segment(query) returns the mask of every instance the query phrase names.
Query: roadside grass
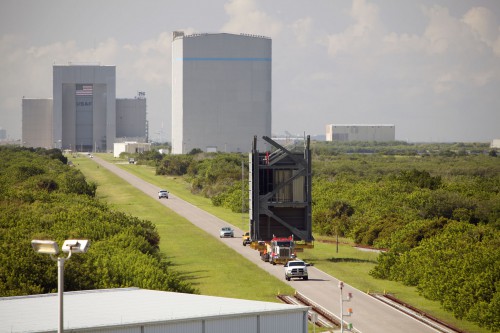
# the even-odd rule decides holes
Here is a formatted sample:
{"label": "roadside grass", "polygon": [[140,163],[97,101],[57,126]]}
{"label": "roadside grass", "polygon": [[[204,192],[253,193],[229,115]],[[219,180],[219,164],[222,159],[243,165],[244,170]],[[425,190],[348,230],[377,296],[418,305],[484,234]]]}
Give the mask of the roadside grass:
{"label": "roadside grass", "polygon": [[118,166],[134,175],[155,185],[165,189],[182,199],[189,202],[197,207],[206,211],[214,215],[243,230],[248,230],[248,213],[235,213],[223,208],[213,206],[210,199],[198,195],[192,194],[189,186],[181,177],[167,176],[157,176],[153,167],[142,165],[129,164],[123,159],[115,158],[110,154],[96,154],[99,158],[112,163],[119,163]]}
{"label": "roadside grass", "polygon": [[160,236],[160,250],[172,264],[174,269],[182,274],[201,294],[226,297],[277,302],[276,296],[278,293],[293,294],[293,289],[282,281],[260,269],[216,238],[208,235],[185,219],[107,170],[101,167],[88,157],[70,158],[77,168],[84,174],[88,181],[93,181],[98,185],[97,192],[97,197],[107,202],[112,208],[151,222],[155,224]]}
{"label": "roadside grass", "polygon": [[[372,278],[369,272],[375,267],[378,253],[360,250],[349,244],[350,240],[346,239],[340,240],[339,253],[336,253],[336,245],[333,239],[326,237],[319,237],[313,249],[305,249],[299,256],[316,267],[354,287],[364,292],[389,293],[431,315],[467,332],[489,333],[472,322],[455,319],[451,313],[443,310],[438,302],[428,300],[418,294],[417,288],[405,286],[397,282]],[[195,236],[190,233],[200,232],[206,236],[202,239],[207,239],[206,234],[186,221],[187,225],[185,236],[181,240],[175,239],[175,245],[171,244],[171,239],[167,240],[167,249],[164,248],[164,243],[160,242],[160,248],[167,253],[175,264],[181,267],[183,272],[192,280],[200,284],[195,286],[204,294],[228,297],[277,301],[272,297],[279,292],[286,294],[293,294],[293,290],[283,282],[284,288],[278,286],[270,291],[272,295],[264,293],[265,299],[254,294],[261,288],[254,282],[257,280],[255,270],[256,266],[250,263],[230,249],[224,246],[226,252],[230,251],[241,259],[240,266],[252,266],[250,270],[245,272],[240,278],[233,275],[235,281],[246,281],[241,283],[245,285],[248,281],[251,286],[245,287],[246,291],[238,290],[232,286],[225,286],[232,291],[220,295],[217,290],[222,287],[217,279],[208,281],[208,276],[203,275],[202,265],[195,262],[201,259],[196,256],[192,258],[176,258],[182,251],[182,245],[191,248],[189,243],[180,245],[184,239],[187,243]],[[96,154],[101,158],[113,163],[122,163],[117,166],[149,182],[165,189],[177,196],[246,231],[248,227],[248,214],[233,213],[226,209],[218,207],[214,207],[209,199],[191,193],[188,185],[179,177],[156,176],[154,168],[148,166],[128,164],[126,160],[114,158],[111,154]],[[123,203],[125,207],[131,205],[130,214],[142,218],[150,220],[157,225],[159,233],[165,223],[157,223],[158,219],[143,216],[136,213],[142,206],[133,201],[134,196]],[[240,273],[238,266],[227,269],[228,264],[222,260],[214,260],[220,264],[214,263],[207,265],[206,269],[219,265],[221,270],[225,270],[229,274]],[[108,196],[114,197],[117,189],[110,186],[102,190],[100,185],[97,193],[104,198]],[[203,244],[200,249],[203,260],[209,260],[214,259],[202,253],[217,253],[210,250]],[[157,202],[146,196],[145,201],[152,201],[151,205]],[[267,274],[268,280],[273,279],[280,281]],[[168,221],[177,219],[169,216]],[[131,186],[127,184],[133,190],[142,193]],[[179,219],[184,219],[171,211]],[[199,274],[199,276],[191,276],[187,274]],[[121,194],[116,194],[117,201]],[[170,228],[165,233],[173,232]],[[96,164],[90,163],[85,163],[91,166]],[[86,172],[82,169],[85,175],[89,177]],[[205,285],[213,283],[213,286]],[[168,209],[161,205],[166,211]],[[267,283],[262,284],[267,287]]]}

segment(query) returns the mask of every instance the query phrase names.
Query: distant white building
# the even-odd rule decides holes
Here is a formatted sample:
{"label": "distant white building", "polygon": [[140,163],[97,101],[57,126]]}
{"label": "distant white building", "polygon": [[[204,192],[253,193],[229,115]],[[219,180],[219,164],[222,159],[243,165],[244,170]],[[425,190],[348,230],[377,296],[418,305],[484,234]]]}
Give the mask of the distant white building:
{"label": "distant white building", "polygon": [[151,143],[135,142],[115,142],[114,145],[113,153],[114,157],[119,157],[121,153],[125,152],[130,154],[141,153],[146,152],[151,150]]}
{"label": "distant white building", "polygon": [[[199,295],[157,291],[134,288],[93,290],[64,293],[64,330],[68,332],[133,333],[220,333],[229,332],[252,333],[266,332],[283,333],[306,333],[308,329],[308,307],[304,306]],[[15,332],[19,333],[38,332],[56,332],[58,323],[58,294],[0,297],[0,332]]]}
{"label": "distant white building", "polygon": [[391,124],[330,124],[326,126],[326,141],[352,142],[353,141],[369,141],[382,142],[395,141],[395,125]]}
{"label": "distant white building", "polygon": [[493,148],[500,149],[500,139],[493,139],[490,145],[490,148]]}
{"label": "distant white building", "polygon": [[[196,148],[209,152],[249,152],[251,149],[253,137],[271,136],[272,50],[272,40],[266,37],[240,34],[240,35],[223,33],[186,35],[182,32],[174,32],[172,44],[172,154],[187,153]],[[262,143],[260,149],[266,146]]]}

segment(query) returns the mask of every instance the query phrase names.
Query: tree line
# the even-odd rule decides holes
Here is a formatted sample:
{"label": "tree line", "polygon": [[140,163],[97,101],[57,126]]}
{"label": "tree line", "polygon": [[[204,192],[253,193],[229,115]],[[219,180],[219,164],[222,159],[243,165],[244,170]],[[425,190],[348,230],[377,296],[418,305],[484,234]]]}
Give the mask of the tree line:
{"label": "tree line", "polygon": [[53,292],[57,291],[57,266],[47,255],[37,254],[32,250],[30,243],[32,239],[49,239],[57,241],[61,246],[65,239],[89,239],[92,243],[88,252],[81,256],[73,256],[67,263],[68,268],[65,273],[65,291],[77,290],[124,287],[133,286],[150,289],[193,293],[197,291],[176,273],[158,250],[159,237],[155,227],[151,222],[115,211],[95,197],[96,185],[86,181],[80,171],[68,165],[60,150],[50,150],[9,147],[0,147],[0,296],[9,296],[35,294]]}
{"label": "tree line", "polygon": [[353,239],[355,243],[373,246],[387,250],[379,255],[377,265],[371,273],[374,277],[398,281],[406,285],[413,286],[426,298],[439,301],[443,308],[453,313],[455,317],[472,321],[495,332],[500,329],[500,213],[500,161],[495,154],[437,154],[395,156],[391,154],[317,154],[313,162],[313,227],[316,233],[327,235],[339,234]]}

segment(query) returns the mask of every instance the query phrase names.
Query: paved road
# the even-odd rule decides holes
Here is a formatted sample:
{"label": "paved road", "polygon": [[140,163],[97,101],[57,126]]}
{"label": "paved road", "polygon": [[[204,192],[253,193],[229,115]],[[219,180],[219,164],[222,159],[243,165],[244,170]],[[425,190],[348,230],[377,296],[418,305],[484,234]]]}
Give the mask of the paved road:
{"label": "paved road", "polygon": [[[356,330],[363,333],[428,333],[437,331],[404,314],[397,311],[363,292],[345,284],[343,290],[344,295],[351,292],[353,296],[350,302],[344,302],[344,315],[349,307],[353,309],[353,316],[344,318],[345,322],[351,322]],[[243,231],[231,225],[235,231],[235,238],[225,238],[221,240],[246,258],[271,274],[276,276],[313,301],[335,314],[340,315],[340,291],[338,287],[339,280],[314,267],[309,267],[309,281],[297,280],[285,281],[283,267],[279,265],[274,266],[261,260],[258,252],[247,246],[242,247],[241,236]],[[219,238],[219,231],[222,226],[228,226],[229,224],[209,213],[181,199],[170,193],[169,200],[161,199],[162,203],[214,237]],[[146,194],[158,200],[158,187],[147,182],[121,169],[117,166],[94,156],[94,161],[116,174]]]}

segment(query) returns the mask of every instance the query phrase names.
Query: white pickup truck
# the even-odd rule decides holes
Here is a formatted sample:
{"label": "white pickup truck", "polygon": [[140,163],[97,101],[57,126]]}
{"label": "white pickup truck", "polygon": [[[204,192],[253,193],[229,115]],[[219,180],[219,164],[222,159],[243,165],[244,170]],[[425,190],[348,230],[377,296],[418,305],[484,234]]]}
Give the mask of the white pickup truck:
{"label": "white pickup truck", "polygon": [[304,280],[308,280],[308,276],[307,265],[304,261],[300,260],[291,260],[293,261],[289,261],[284,265],[285,275],[285,279],[290,282],[291,278],[301,278]]}

